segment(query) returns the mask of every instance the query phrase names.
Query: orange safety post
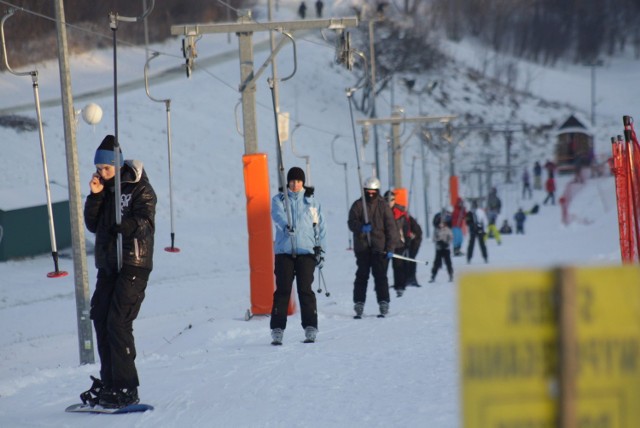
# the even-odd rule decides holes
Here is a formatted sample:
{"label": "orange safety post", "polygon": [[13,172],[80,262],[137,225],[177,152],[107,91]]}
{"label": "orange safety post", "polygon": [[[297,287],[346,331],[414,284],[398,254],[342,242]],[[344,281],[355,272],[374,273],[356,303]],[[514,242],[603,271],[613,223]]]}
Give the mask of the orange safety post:
{"label": "orange safety post", "polygon": [[271,313],[273,298],[275,288],[274,265],[273,236],[271,218],[271,204],[267,157],[264,153],[243,155],[243,171],[245,184],[246,206],[248,233],[251,297],[251,312],[255,315],[267,315]]}
{"label": "orange safety post", "polygon": [[402,205],[404,208],[408,207],[408,192],[406,188],[394,188],[393,191],[395,195],[395,200],[396,204]]}
{"label": "orange safety post", "polygon": [[454,208],[459,197],[459,183],[458,176],[454,175],[453,175],[449,177],[450,200],[450,205]]}

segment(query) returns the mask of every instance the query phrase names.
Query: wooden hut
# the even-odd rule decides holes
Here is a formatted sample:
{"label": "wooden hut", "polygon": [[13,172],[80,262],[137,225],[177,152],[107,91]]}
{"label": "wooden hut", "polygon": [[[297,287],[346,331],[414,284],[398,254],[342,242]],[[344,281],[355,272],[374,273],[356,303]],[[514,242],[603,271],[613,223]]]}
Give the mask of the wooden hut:
{"label": "wooden hut", "polygon": [[558,173],[573,173],[579,168],[590,166],[593,161],[593,153],[594,149],[593,140],[593,135],[589,129],[575,115],[571,115],[557,130],[557,137],[555,151],[556,164]]}

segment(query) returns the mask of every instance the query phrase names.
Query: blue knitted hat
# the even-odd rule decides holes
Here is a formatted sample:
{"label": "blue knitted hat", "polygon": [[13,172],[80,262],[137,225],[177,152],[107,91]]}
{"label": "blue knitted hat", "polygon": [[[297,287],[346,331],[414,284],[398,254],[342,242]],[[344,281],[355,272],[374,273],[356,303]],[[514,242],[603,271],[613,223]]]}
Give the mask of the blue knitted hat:
{"label": "blue knitted hat", "polygon": [[[94,159],[94,165],[102,164],[111,165],[115,165],[115,154],[114,150],[115,146],[115,137],[112,135],[107,135],[103,140],[100,145],[96,151]],[[120,166],[124,166],[124,160],[121,149],[119,147],[120,161]]]}

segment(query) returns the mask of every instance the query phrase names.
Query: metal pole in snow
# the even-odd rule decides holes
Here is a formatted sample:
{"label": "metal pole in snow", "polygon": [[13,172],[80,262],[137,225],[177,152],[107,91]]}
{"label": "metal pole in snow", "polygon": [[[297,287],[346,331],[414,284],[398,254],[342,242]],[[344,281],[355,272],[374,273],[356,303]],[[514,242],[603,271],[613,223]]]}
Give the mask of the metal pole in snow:
{"label": "metal pole in snow", "polygon": [[7,19],[15,13],[15,9],[10,9],[7,14],[3,18],[0,25],[0,32],[5,66],[10,73],[17,76],[31,76],[33,89],[38,126],[41,153],[47,204],[47,209],[51,249],[54,265],[54,271],[47,274],[47,277],[54,278],[68,276],[67,272],[59,270],[58,261],[58,256],[51,198],[49,177],[48,172],[42,120],[41,114],[38,84],[38,70],[26,72],[14,72],[11,68],[8,63],[5,38],[4,33],[4,25]]}

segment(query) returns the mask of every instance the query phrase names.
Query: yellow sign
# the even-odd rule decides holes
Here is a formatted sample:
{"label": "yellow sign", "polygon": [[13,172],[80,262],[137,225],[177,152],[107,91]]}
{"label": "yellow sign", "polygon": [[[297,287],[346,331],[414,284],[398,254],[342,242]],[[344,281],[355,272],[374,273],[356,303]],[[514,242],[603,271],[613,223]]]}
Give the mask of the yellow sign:
{"label": "yellow sign", "polygon": [[[519,428],[524,427],[547,428],[557,427],[560,409],[558,375],[560,366],[558,316],[561,304],[556,293],[556,274],[552,271],[524,270],[468,274],[461,277],[459,284],[460,342],[460,368],[463,408],[463,428]],[[582,268],[575,270],[576,306],[562,309],[573,311],[576,324],[577,428],[635,428],[640,427],[640,406],[635,405],[640,398],[640,270],[634,267]]]}

